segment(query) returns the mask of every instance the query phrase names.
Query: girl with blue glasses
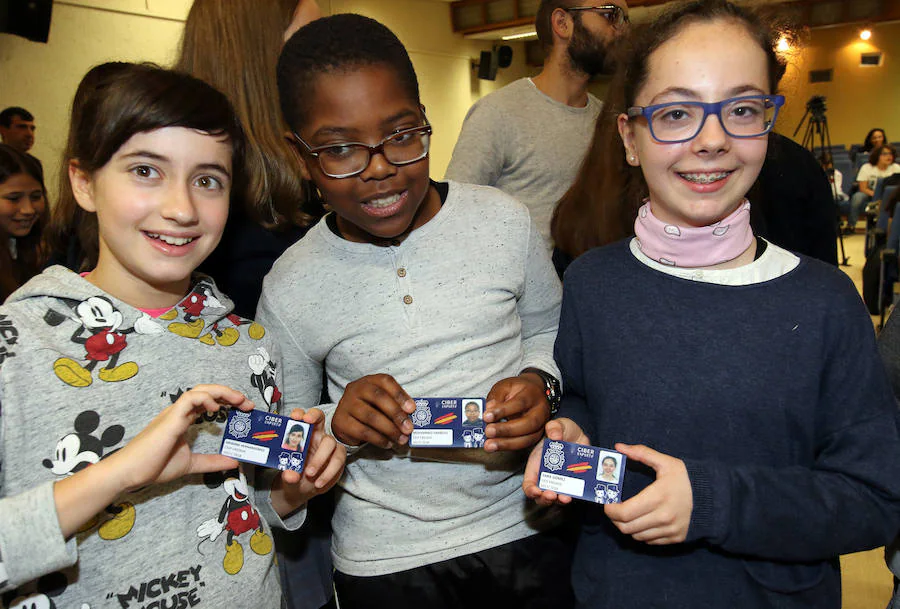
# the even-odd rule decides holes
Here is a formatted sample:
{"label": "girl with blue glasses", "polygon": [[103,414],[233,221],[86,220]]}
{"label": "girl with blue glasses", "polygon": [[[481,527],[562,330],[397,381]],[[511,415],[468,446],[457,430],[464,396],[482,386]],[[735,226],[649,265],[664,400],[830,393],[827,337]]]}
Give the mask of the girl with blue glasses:
{"label": "girl with blue glasses", "polygon": [[[784,101],[775,91],[784,66],[775,52],[776,33],[747,10],[722,0],[686,3],[635,33],[604,108],[605,136],[619,138],[618,159],[625,158],[625,168],[612,169],[617,159],[588,157],[584,166],[600,175],[632,172],[601,215],[613,224],[629,210],[635,237],[587,252],[572,263],[565,275],[561,319],[555,351],[565,390],[558,418],[545,425],[548,438],[616,448],[627,456],[621,504],[586,505],[572,573],[578,608],[837,608],[841,604],[839,555],[885,544],[900,526],[900,458],[896,406],[875,349],[872,324],[850,280],[833,266],[786,251],[753,235],[746,197],[766,158],[767,136]],[[530,460],[522,487],[541,504],[569,504],[572,498],[537,488],[540,448]]]}

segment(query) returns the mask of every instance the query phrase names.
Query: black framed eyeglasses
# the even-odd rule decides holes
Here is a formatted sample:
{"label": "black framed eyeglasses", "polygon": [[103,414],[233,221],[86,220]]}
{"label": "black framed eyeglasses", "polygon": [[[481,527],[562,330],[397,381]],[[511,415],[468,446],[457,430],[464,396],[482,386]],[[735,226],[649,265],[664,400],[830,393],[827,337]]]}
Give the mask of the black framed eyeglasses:
{"label": "black framed eyeglasses", "polygon": [[635,106],[627,109],[627,117],[632,118],[642,116],[647,120],[652,138],[661,143],[680,143],[692,140],[699,134],[711,114],[716,116],[726,134],[734,138],[754,138],[767,134],[774,126],[779,110],[785,103],[784,95],[751,95],[731,98],[713,103],[707,103],[696,101],[677,101],[648,106]]}
{"label": "black framed eyeglasses", "polygon": [[291,132],[295,139],[306,148],[307,153],[316,158],[323,173],[331,178],[346,178],[360,174],[367,168],[374,154],[382,154],[387,161],[395,166],[403,166],[419,161],[428,155],[432,130],[430,123],[425,119],[425,125],[402,130],[385,137],[379,144],[372,146],[359,142],[350,142],[313,147],[306,143],[296,132]]}
{"label": "black framed eyeglasses", "polygon": [[591,11],[596,12],[603,16],[613,28],[620,28],[628,24],[630,21],[629,17],[625,10],[618,6],[613,4],[606,4],[598,6],[583,6],[564,8],[566,12],[581,11]]}

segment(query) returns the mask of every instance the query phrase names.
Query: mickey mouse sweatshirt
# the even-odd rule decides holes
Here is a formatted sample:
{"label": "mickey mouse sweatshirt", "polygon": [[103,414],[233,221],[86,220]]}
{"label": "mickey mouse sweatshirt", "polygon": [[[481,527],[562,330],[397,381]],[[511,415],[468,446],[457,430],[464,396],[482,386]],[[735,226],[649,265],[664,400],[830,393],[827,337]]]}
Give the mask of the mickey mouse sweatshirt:
{"label": "mickey mouse sweatshirt", "polygon": [[[68,541],[61,534],[53,496],[54,483],[98,462],[126,444],[162,410],[195,385],[219,383],[243,392],[261,408],[280,409],[279,351],[264,327],[230,313],[232,305],[209,278],[201,277],[180,303],[156,319],[120,301],[63,267],[52,267],[15,292],[0,310],[0,590],[4,607],[42,601],[59,607],[149,609],[192,607],[280,607],[281,599],[269,522],[286,527],[300,524],[302,512],[285,525],[272,510],[266,493],[259,493],[259,505],[254,501],[252,468],[187,477],[122,495]],[[187,434],[194,453],[217,453],[227,411],[199,416]]]}

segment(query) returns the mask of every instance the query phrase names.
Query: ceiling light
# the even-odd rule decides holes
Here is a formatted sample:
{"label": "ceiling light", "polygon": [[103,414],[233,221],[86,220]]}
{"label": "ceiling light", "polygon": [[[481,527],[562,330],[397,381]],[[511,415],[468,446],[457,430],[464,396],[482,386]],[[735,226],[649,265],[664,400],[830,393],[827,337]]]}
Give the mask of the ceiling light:
{"label": "ceiling light", "polygon": [[535,31],[530,31],[532,32],[528,32],[517,34],[502,36],[502,40],[506,41],[515,40],[533,37],[536,37],[537,35]]}

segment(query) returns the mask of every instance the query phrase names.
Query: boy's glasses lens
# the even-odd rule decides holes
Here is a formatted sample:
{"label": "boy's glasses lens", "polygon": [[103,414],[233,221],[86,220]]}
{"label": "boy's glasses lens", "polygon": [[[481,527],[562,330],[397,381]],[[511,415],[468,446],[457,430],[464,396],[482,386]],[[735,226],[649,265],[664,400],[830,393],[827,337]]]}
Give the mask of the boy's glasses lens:
{"label": "boy's glasses lens", "polygon": [[390,164],[397,166],[406,165],[423,159],[429,153],[431,126],[424,126],[399,132],[384,139],[379,145],[370,147],[361,143],[351,143],[328,146],[310,150],[318,159],[322,171],[330,177],[337,178],[350,177],[364,171],[369,166],[372,154],[381,153]]}

